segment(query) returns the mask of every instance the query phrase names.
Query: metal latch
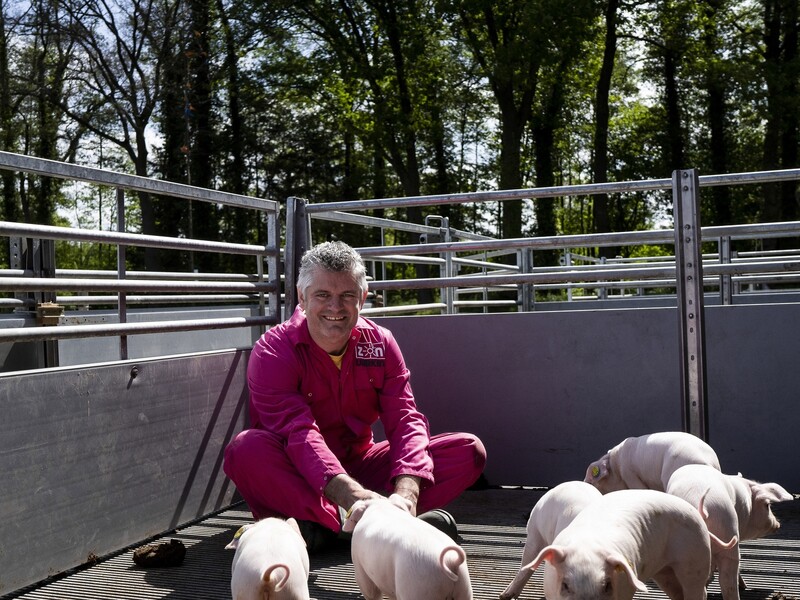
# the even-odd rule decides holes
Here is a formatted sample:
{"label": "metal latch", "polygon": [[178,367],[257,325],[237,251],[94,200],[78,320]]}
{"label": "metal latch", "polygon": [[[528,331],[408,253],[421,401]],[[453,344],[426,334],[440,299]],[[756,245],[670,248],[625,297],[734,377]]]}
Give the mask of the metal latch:
{"label": "metal latch", "polygon": [[37,311],[37,322],[39,325],[48,326],[58,325],[64,312],[63,306],[52,302],[43,302],[37,304],[36,313]]}

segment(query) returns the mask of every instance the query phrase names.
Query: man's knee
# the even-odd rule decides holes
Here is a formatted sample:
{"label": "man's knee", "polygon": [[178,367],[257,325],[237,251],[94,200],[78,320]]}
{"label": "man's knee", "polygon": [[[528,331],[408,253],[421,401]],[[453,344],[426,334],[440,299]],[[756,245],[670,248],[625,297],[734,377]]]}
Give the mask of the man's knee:
{"label": "man's knee", "polygon": [[246,473],[259,465],[269,464],[277,453],[283,453],[282,445],[276,437],[268,432],[256,429],[246,429],[237,434],[226,447],[224,451],[223,470],[235,483],[239,474]]}
{"label": "man's knee", "polygon": [[481,473],[485,467],[487,455],[483,442],[474,434],[463,432],[456,432],[433,436],[431,440],[431,448],[435,463],[438,457],[457,464],[468,472]]}

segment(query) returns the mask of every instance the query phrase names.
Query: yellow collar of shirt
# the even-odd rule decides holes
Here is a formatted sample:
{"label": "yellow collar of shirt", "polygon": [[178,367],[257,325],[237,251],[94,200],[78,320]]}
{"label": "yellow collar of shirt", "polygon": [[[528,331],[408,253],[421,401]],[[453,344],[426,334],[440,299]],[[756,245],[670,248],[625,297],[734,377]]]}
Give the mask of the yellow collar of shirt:
{"label": "yellow collar of shirt", "polygon": [[337,368],[337,369],[341,370],[342,363],[345,352],[341,352],[343,353],[339,355],[329,354],[329,355],[332,360]]}

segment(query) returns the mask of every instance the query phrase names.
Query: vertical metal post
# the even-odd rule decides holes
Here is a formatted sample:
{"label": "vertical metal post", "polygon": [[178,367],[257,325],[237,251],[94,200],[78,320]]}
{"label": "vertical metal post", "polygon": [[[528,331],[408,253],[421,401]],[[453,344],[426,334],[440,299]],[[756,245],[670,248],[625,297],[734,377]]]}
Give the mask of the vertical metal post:
{"label": "vertical metal post", "polygon": [[[25,271],[25,276],[45,278],[55,278],[55,245],[54,240],[22,237],[10,237],[9,242],[9,268]],[[15,298],[22,301],[23,305],[14,309],[14,313],[21,313],[38,318],[40,308],[45,304],[55,303],[57,296],[55,291],[32,291],[13,294]],[[36,364],[31,367],[42,368],[59,367],[58,340],[46,340],[40,343],[35,343],[36,353]]]}
{"label": "vertical metal post", "polygon": [[673,172],[673,193],[675,232],[676,276],[681,352],[681,371],[682,415],[686,431],[708,442],[708,416],[705,362],[704,308],[699,199],[699,182],[696,170],[681,170]]}
{"label": "vertical metal post", "polygon": [[[125,232],[126,225],[125,218],[124,191],[122,188],[117,188],[116,193],[117,215],[117,232]],[[126,277],[126,246],[120,243],[117,247],[117,263],[118,279],[123,281]],[[123,291],[118,292],[118,314],[119,322],[123,323],[127,322],[127,294]],[[127,336],[121,335],[119,339],[119,350],[120,360],[128,360],[128,344]]]}
{"label": "vertical metal post", "polygon": [[289,318],[295,309],[298,303],[296,287],[299,270],[300,259],[305,251],[310,247],[311,242],[310,219],[306,209],[306,200],[296,197],[287,197],[286,233],[286,245],[284,253],[285,274],[284,285],[284,319]]}
{"label": "vertical metal post", "polygon": [[[720,289],[721,303],[724,305],[733,305],[732,280],[731,274],[724,274],[720,276]],[[731,236],[722,236],[719,240],[719,261],[722,265],[731,263]]]}
{"label": "vertical metal post", "polygon": [[[523,312],[531,312],[534,308],[534,286],[530,283],[525,283],[520,285],[520,307]],[[523,273],[528,274],[533,272],[533,249],[529,248],[524,248],[519,251],[520,268]]]}
{"label": "vertical metal post", "polygon": [[[54,278],[56,273],[55,242],[54,240],[45,239],[40,241],[39,253],[40,269],[39,276],[46,278]],[[59,361],[58,340],[46,340],[44,343],[45,366],[49,368],[59,366]],[[42,292],[41,301],[47,303],[55,303],[57,298],[56,292]]]}
{"label": "vertical metal post", "polygon": [[[451,287],[447,287],[442,290],[445,296],[446,314],[456,314],[455,304],[456,288]],[[450,278],[456,275],[454,268],[453,256],[453,252],[445,252],[443,255],[445,262],[445,277]],[[452,242],[449,225],[449,217],[441,217],[440,235],[443,242]]]}
{"label": "vertical metal post", "polygon": [[281,274],[282,264],[280,260],[280,217],[279,213],[267,213],[267,244],[275,250],[267,256],[267,270],[270,280],[274,287],[268,296],[268,305],[270,309],[270,316],[274,317],[277,321],[280,321],[281,299]]}

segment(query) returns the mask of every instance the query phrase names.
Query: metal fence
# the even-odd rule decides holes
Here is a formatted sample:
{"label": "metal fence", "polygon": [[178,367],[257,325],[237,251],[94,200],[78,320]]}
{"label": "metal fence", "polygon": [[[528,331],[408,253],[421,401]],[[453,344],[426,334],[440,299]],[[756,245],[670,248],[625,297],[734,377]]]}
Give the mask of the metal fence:
{"label": "metal fence", "polygon": [[[0,222],[0,234],[9,238],[10,268],[0,270],[0,291],[8,293],[0,301],[0,306],[14,310],[11,315],[22,319],[5,320],[15,326],[0,328],[0,343],[45,341],[47,358],[43,366],[58,366],[56,340],[110,336],[119,336],[119,359],[127,358],[127,337],[136,334],[210,330],[225,328],[262,328],[279,322],[280,279],[279,207],[276,202],[110,171],[0,152],[0,169],[109,187],[116,190],[117,232],[6,222]],[[263,217],[267,242],[264,246],[126,232],[125,193],[155,194],[176,202],[204,202],[258,211]],[[161,249],[168,251],[234,254],[253,257],[253,270],[249,273],[146,272],[126,270],[126,252],[129,247]],[[226,303],[238,302],[258,306],[255,316],[181,320],[169,319],[146,322],[128,322],[129,306],[134,305],[180,305]],[[117,255],[117,269],[111,272],[56,269],[54,245],[57,241],[102,243],[115,246]],[[84,324],[72,324],[64,312],[65,307],[93,307],[112,304],[116,314],[115,323],[84,320]]]}
{"label": "metal fence", "polygon": [[[441,277],[395,280],[372,280],[371,290],[439,289],[440,303],[406,307],[413,312],[431,309],[450,314],[460,308],[456,292],[484,290],[484,297],[475,303],[489,310],[487,291],[505,288],[515,289],[517,310],[528,311],[534,308],[536,287],[553,286],[566,290],[592,285],[605,290],[610,286],[643,288],[646,282],[676,290],[672,300],[678,311],[681,349],[681,392],[686,430],[704,439],[708,438],[704,310],[706,284],[717,284],[722,303],[732,303],[732,291],[747,280],[795,282],[800,270],[797,254],[734,257],[730,250],[732,240],[799,236],[800,222],[701,228],[700,218],[700,188],[723,185],[760,184],[800,179],[800,170],[791,170],[699,177],[695,170],[675,171],[671,179],[462,194],[311,204],[300,198],[290,198],[287,206],[286,275],[286,309],[291,309],[297,303],[294,288],[297,277],[298,258],[311,243],[314,217],[359,222],[349,211],[478,202],[483,203],[518,199],[666,190],[672,191],[674,228],[669,230],[494,240],[461,238],[446,227],[412,230],[436,237],[437,242],[360,248],[361,255],[369,261],[392,260],[414,261],[423,256],[439,262]],[[612,263],[576,265],[566,260],[562,266],[535,268],[534,252],[639,244],[672,244],[675,256],[656,264],[616,261]],[[489,253],[517,255],[514,266],[490,264],[485,258]],[[458,275],[459,257],[475,262],[482,272],[467,276]],[[362,225],[409,229],[400,223],[361,217]],[[708,261],[701,250],[706,242],[717,243],[717,259]],[[369,310],[373,314],[388,314],[385,308]],[[509,310],[506,302],[500,309]]]}
{"label": "metal fence", "polygon": [[[686,355],[702,356],[701,339],[691,340],[703,327],[690,327],[701,319],[704,302],[730,304],[740,301],[797,301],[800,276],[800,249],[736,252],[734,243],[744,239],[753,247],[771,237],[800,238],[800,222],[700,227],[700,188],[727,185],[753,185],[800,179],[800,170],[705,176],[690,171],[678,171],[669,179],[313,204],[295,196],[286,200],[286,237],[281,261],[279,206],[275,202],[101,170],[0,152],[0,169],[115,187],[120,218],[116,232],[0,222],[0,233],[10,240],[14,265],[0,271],[0,290],[12,295],[0,301],[0,306],[36,317],[20,326],[0,327],[0,342],[30,342],[106,336],[119,336],[119,358],[127,358],[127,335],[227,328],[252,328],[253,333],[282,320],[297,303],[295,284],[300,255],[312,242],[315,225],[324,220],[381,230],[382,245],[358,249],[371,266],[370,301],[364,314],[374,315],[551,310],[582,307],[603,308],[603,302],[627,302],[632,308],[655,301],[678,307],[686,314],[681,324],[688,343]],[[451,228],[446,217],[432,215],[422,224],[371,216],[370,211],[418,206],[495,203],[510,200],[643,193],[672,193],[674,225],[672,229],[509,239],[497,239]],[[153,193],[181,201],[199,201],[257,210],[265,216],[267,245],[259,246],[125,232],[125,193]],[[255,257],[252,274],[127,271],[125,250],[131,246],[194,252],[235,253]],[[47,245],[59,240],[114,244],[118,254],[116,272],[57,270]],[[175,306],[225,304],[259,305],[255,316],[127,322],[129,306]],[[103,305],[114,305],[118,323],[75,321],[58,312],[65,307],[82,307],[89,311]],[[652,246],[673,249],[662,256],[598,259],[598,248]],[[427,265],[432,277],[388,279],[387,263]],[[385,241],[391,229],[419,236],[419,244],[389,245]],[[433,290],[432,301],[422,304],[410,302],[408,290]],[[560,265],[544,266],[538,257],[543,251],[560,255]],[[281,295],[281,272],[286,278]]]}
{"label": "metal fence", "polygon": [[[673,229],[512,239],[494,239],[448,228],[447,219],[439,217],[438,226],[371,217],[361,213],[380,209],[472,203],[490,203],[510,200],[580,196],[597,194],[672,191],[673,201],[681,195],[681,182],[658,180],[472,193],[312,204],[301,198],[289,198],[287,209],[286,272],[289,279],[296,271],[296,258],[311,244],[316,223],[323,220],[378,228],[384,241],[389,230],[419,234],[421,243],[358,248],[360,252],[372,265],[373,280],[369,287],[381,303],[366,310],[371,315],[407,314],[549,310],[551,305],[562,307],[561,300],[598,309],[589,300],[634,300],[658,298],[673,305],[679,292],[676,241],[679,230]],[[702,265],[704,294],[713,302],[733,304],[737,296],[751,302],[758,293],[788,294],[797,292],[800,279],[800,249],[740,252],[733,249],[736,241],[747,241],[756,248],[769,238],[800,238],[800,222],[787,222],[701,227],[694,244]],[[791,170],[698,177],[698,188],[727,185],[761,184],[800,179],[800,170]],[[391,262],[430,265],[438,276],[422,279],[385,280],[381,265]],[[605,247],[633,247],[638,246],[665,246],[673,249],[662,256],[599,259],[596,250]],[[392,302],[391,293],[411,289],[435,289],[435,303]],[[561,256],[560,266],[538,266],[537,253],[553,251]],[[699,191],[688,210],[699,226]],[[291,285],[287,282],[286,305],[290,307],[296,303]]]}

